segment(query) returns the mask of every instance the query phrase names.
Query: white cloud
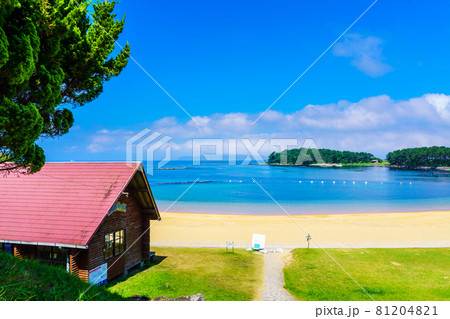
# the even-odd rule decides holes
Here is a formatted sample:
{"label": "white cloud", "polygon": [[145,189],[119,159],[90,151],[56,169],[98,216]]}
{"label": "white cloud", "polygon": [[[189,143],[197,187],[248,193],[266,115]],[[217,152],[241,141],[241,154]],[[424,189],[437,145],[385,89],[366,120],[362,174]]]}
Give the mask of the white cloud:
{"label": "white cloud", "polygon": [[94,134],[88,137],[89,144],[85,149],[90,153],[97,153],[114,150],[118,151],[123,149],[125,149],[125,144],[127,139],[131,137],[135,133],[132,131],[128,131],[120,129],[109,131],[111,130],[103,129],[98,131]]}
{"label": "white cloud", "polygon": [[192,120],[190,120],[184,124],[178,122],[176,118],[172,117],[163,118],[153,123],[151,128],[156,131],[163,132],[167,135],[172,136],[177,136],[189,138],[197,138],[221,136],[223,134],[234,134],[235,136],[239,136],[247,132],[253,121],[248,117],[251,115],[244,113],[233,113],[221,114],[217,113],[209,116],[195,117],[194,118],[198,125]]}
{"label": "white cloud", "polygon": [[369,36],[365,37],[359,34],[348,34],[344,37],[344,41],[336,44],[333,49],[333,54],[336,56],[347,57],[352,59],[351,64],[361,71],[372,77],[378,77],[392,71],[392,67],[388,64],[384,62],[384,58],[382,52],[382,48],[383,40],[374,36]]}
{"label": "white cloud", "polygon": [[443,119],[448,122],[450,122],[450,96],[447,96],[443,94],[426,94],[425,98],[429,104],[433,105],[436,111],[442,119]]}
{"label": "white cloud", "polygon": [[[450,96],[442,94],[427,94],[409,100],[395,100],[386,95],[370,97],[354,102],[344,100],[324,105],[308,105],[294,112],[286,113],[272,110],[263,115],[255,125],[251,124],[261,114],[241,113],[218,113],[194,118],[201,126],[196,125],[194,121],[181,121],[174,117],[165,117],[151,123],[142,123],[137,129],[99,129],[93,134],[87,135],[82,139],[88,143],[78,145],[78,150],[74,148],[69,151],[76,152],[83,148],[93,156],[122,156],[125,152],[126,140],[145,127],[173,138],[168,142],[174,159],[186,156],[192,156],[192,138],[224,138],[224,154],[228,153],[228,139],[238,139],[236,154],[241,155],[249,155],[248,151],[239,139],[250,139],[254,146],[259,139],[273,139],[278,138],[297,139],[299,148],[306,138],[313,138],[318,147],[354,151],[366,151],[382,157],[388,152],[400,148],[439,145],[450,145]],[[277,149],[268,142],[261,147],[261,153],[265,156]],[[155,156],[163,158],[165,149],[161,148]]]}
{"label": "white cloud", "polygon": [[[199,127],[191,121],[180,123],[174,118],[164,118],[153,123],[150,128],[172,137],[172,149],[183,155],[190,155],[191,145],[188,139],[197,138],[251,138],[253,145],[260,138],[297,138],[300,145],[305,138],[314,138],[319,147],[344,150],[363,151],[368,151],[380,156],[399,148],[438,145],[448,145],[450,138],[450,96],[442,94],[427,94],[421,97],[404,100],[396,101],[385,95],[366,98],[354,103],[346,101],[323,105],[309,105],[298,111],[291,113],[284,113],[276,111],[268,111],[255,125],[251,125],[259,114],[236,113],[218,114],[200,117],[202,125]],[[274,149],[269,145],[265,145],[262,150],[269,153]],[[238,144],[238,154],[246,154],[245,149]]]}

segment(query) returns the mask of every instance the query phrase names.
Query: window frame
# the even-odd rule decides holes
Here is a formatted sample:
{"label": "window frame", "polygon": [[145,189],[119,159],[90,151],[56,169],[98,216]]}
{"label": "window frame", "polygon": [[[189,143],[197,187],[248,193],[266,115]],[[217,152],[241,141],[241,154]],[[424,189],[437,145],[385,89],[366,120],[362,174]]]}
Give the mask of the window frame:
{"label": "window frame", "polygon": [[107,260],[118,256],[124,253],[126,249],[126,229],[121,229],[110,233],[107,233],[104,237],[104,250],[103,248],[104,255],[104,259]]}
{"label": "window frame", "polygon": [[114,255],[116,256],[122,254],[125,250],[125,231],[126,230],[122,229],[115,232],[114,233]]}
{"label": "window frame", "polygon": [[69,250],[66,248],[61,248],[53,246],[48,246],[38,245],[36,246],[35,255],[36,259],[42,263],[46,264],[62,266],[66,266],[68,261],[69,255]]}
{"label": "window frame", "polygon": [[104,236],[104,256],[105,260],[114,257],[114,233],[109,233]]}

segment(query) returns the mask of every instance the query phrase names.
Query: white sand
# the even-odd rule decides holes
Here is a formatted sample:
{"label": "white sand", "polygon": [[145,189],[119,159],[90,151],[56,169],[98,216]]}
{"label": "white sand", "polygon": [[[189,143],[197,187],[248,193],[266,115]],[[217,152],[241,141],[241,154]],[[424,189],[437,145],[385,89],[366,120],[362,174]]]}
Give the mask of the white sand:
{"label": "white sand", "polygon": [[266,234],[266,248],[289,248],[306,247],[306,234],[301,227],[312,235],[311,247],[321,246],[330,248],[399,247],[450,247],[450,211],[439,211],[437,212],[389,213],[319,215],[299,215],[293,217],[297,224],[289,217],[285,215],[264,216],[258,215],[233,215],[178,213],[167,213],[162,216],[162,221],[156,223],[151,229],[151,245],[159,247],[225,247],[225,241],[234,241],[236,247],[246,248],[251,246],[252,233]]}

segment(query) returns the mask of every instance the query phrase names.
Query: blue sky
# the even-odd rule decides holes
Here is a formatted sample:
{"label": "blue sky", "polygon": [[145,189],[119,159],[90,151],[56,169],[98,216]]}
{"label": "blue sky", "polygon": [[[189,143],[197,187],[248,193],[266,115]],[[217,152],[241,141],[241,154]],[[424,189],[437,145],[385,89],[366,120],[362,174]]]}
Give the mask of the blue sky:
{"label": "blue sky", "polygon": [[[118,17],[126,15],[125,29],[119,40],[120,44],[130,43],[132,55],[201,125],[200,129],[132,60],[119,77],[105,84],[104,93],[95,101],[74,111],[75,125],[67,135],[58,139],[40,141],[49,161],[70,160],[125,160],[125,140],[145,127],[173,137],[171,143],[175,157],[186,156],[190,153],[190,138],[314,138],[319,147],[367,151],[383,157],[389,150],[404,147],[448,144],[450,136],[450,62],[450,25],[448,21],[450,6],[447,1],[395,1],[379,0],[255,125],[250,125],[355,19],[371,5],[374,1],[124,1],[116,5]],[[264,153],[270,153],[270,148],[264,148]]]}

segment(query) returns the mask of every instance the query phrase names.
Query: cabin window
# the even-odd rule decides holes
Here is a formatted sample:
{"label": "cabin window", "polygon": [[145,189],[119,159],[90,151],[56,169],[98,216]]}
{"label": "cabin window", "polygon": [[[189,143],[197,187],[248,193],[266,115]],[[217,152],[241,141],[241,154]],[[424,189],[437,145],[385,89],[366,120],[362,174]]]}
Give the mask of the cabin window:
{"label": "cabin window", "polygon": [[104,248],[105,256],[105,260],[114,256],[114,233],[110,233],[112,234],[107,234],[105,237],[105,250]]}
{"label": "cabin window", "polygon": [[104,247],[105,259],[106,259],[119,255],[125,251],[125,230],[120,230],[106,235],[105,236],[105,249]]}
{"label": "cabin window", "polygon": [[53,265],[58,265],[64,267],[66,267],[68,260],[69,253],[68,249],[48,246],[37,246],[37,258],[40,262]]}
{"label": "cabin window", "polygon": [[37,259],[45,263],[51,263],[52,255],[51,251],[51,247],[45,246],[38,246],[37,249]]}
{"label": "cabin window", "polygon": [[115,233],[114,237],[115,235],[114,254],[117,255],[123,253],[125,249],[125,231],[123,230],[121,230],[116,232]]}

